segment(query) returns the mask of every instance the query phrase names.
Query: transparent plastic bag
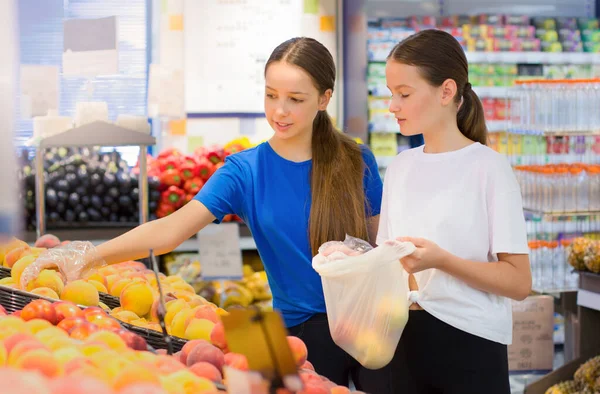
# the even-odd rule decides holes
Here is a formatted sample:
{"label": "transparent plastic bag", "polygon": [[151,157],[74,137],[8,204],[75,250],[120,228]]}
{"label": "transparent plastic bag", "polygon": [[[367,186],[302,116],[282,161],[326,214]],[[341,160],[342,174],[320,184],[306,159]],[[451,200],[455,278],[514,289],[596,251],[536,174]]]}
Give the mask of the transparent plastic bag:
{"label": "transparent plastic bag", "polygon": [[365,367],[371,369],[380,369],[391,361],[402,333],[408,321],[409,291],[407,278],[399,259],[413,253],[416,249],[412,243],[393,240],[373,248],[366,241],[347,236],[345,242],[328,242],[322,245],[312,262],[313,268],[321,275],[331,335],[335,343],[347,352]]}
{"label": "transparent plastic bag", "polygon": [[101,258],[93,244],[87,241],[74,241],[65,245],[44,251],[36,260],[26,268],[21,276],[21,288],[27,288],[27,284],[38,277],[42,270],[57,268],[63,276],[67,282],[79,279],[92,273],[94,269],[106,265],[106,262]]}

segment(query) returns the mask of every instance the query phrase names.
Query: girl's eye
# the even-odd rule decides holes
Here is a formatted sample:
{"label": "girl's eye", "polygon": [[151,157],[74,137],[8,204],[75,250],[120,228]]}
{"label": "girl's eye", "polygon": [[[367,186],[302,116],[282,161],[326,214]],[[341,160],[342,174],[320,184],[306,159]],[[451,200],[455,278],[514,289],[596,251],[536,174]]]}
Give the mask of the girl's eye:
{"label": "girl's eye", "polygon": [[268,93],[267,92],[266,97],[269,98],[273,99],[275,96],[272,94]]}
{"label": "girl's eye", "polygon": [[304,100],[299,99],[295,98],[291,98],[291,100],[297,103],[302,103]]}
{"label": "girl's eye", "polygon": [[405,98],[409,97],[408,93],[407,95],[401,95],[401,97]]}

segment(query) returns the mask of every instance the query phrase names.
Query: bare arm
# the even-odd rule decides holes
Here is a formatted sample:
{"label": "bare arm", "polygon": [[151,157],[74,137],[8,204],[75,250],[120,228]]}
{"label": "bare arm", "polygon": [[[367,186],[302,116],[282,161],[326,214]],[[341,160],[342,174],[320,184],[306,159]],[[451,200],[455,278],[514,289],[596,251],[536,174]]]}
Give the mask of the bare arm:
{"label": "bare arm", "polygon": [[203,204],[196,200],[193,200],[169,216],[141,225],[116,238],[99,245],[96,250],[106,263],[110,264],[147,257],[151,248],[158,255],[168,253],[193,235],[212,222],[215,218],[212,214]]}
{"label": "bare arm", "polygon": [[505,254],[503,253],[498,255],[499,262],[483,263],[466,260],[450,254],[446,260],[440,265],[439,269],[465,282],[474,288],[490,293],[510,298],[519,301],[524,299],[531,293],[532,280],[529,260],[528,255],[522,254]]}
{"label": "bare arm", "polygon": [[368,240],[370,244],[374,247],[378,246],[377,245],[377,236],[379,225],[380,215],[370,217],[367,221]]}

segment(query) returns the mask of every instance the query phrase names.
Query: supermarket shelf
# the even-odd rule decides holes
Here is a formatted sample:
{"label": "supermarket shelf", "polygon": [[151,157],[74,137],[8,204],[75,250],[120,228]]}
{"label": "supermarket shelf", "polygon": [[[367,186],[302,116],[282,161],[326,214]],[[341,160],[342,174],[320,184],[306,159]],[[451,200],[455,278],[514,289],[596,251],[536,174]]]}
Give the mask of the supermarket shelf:
{"label": "supermarket shelf", "polygon": [[577,296],[577,305],[600,312],[600,275],[589,272],[580,272],[579,290]]}
{"label": "supermarket shelf", "polygon": [[495,132],[506,131],[507,129],[507,122],[504,120],[487,120],[486,123],[489,132]]}
{"label": "supermarket shelf", "polygon": [[600,64],[600,54],[594,53],[561,53],[539,52],[466,52],[469,63],[511,63],[534,64]]}
{"label": "supermarket shelf", "polygon": [[508,127],[508,131],[514,134],[531,135],[555,137],[583,136],[600,136],[600,130],[542,130],[523,130],[518,128]]}
{"label": "supermarket shelf", "polygon": [[541,216],[547,218],[569,218],[575,216],[585,217],[594,216],[600,216],[600,211],[584,211],[576,212],[578,211],[572,212],[547,212],[535,210],[524,208],[525,213],[536,216]]}
{"label": "supermarket shelf", "polygon": [[475,93],[481,98],[507,98],[508,92],[510,87],[485,86],[473,86],[472,88]]}

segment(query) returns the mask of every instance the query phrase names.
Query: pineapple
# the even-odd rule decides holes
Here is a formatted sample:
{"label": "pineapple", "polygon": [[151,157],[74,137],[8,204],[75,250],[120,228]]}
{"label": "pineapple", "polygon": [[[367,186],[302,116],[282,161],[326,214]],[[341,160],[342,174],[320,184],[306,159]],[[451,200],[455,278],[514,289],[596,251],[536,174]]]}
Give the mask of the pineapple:
{"label": "pineapple", "polygon": [[545,393],[546,394],[575,394],[579,393],[579,390],[577,385],[576,382],[571,380],[572,381],[567,381],[556,384],[548,389]]}
{"label": "pineapple", "polygon": [[595,241],[589,246],[590,252],[584,259],[584,263],[588,270],[595,273],[600,274],[600,241]]}
{"label": "pineapple", "polygon": [[593,392],[597,382],[597,380],[600,376],[600,356],[596,356],[588,361],[581,365],[575,373],[574,378],[575,382],[582,388],[588,388],[592,392]]}

